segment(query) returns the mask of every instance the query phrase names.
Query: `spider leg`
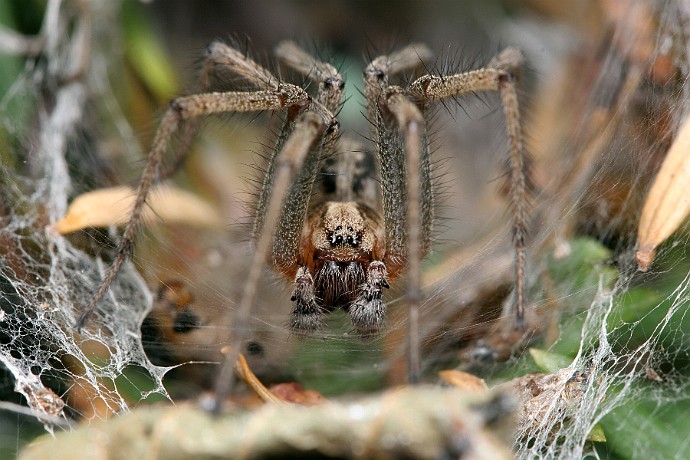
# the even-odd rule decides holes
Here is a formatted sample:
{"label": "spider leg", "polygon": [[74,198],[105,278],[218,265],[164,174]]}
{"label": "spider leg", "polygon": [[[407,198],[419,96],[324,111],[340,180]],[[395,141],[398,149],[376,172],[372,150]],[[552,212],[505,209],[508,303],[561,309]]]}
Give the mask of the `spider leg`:
{"label": "spider leg", "polygon": [[257,291],[263,266],[272,247],[276,247],[274,241],[274,230],[283,220],[284,206],[290,199],[291,184],[296,184],[295,177],[303,168],[304,163],[311,157],[318,156],[322,146],[324,133],[332,122],[332,118],[325,119],[322,115],[308,109],[294,122],[294,129],[285,141],[280,152],[274,155],[275,171],[270,200],[266,204],[265,213],[262,217],[263,225],[261,232],[256,237],[255,248],[248,276],[244,284],[244,288],[235,321],[234,332],[231,336],[231,347],[225,358],[216,384],[213,411],[218,411],[224,398],[233,386],[233,366],[238,356]]}
{"label": "spider leg", "polygon": [[388,75],[420,65],[422,57],[426,57],[428,53],[425,48],[409,47],[391,55],[378,57],[365,69],[365,91],[368,103],[368,111],[379,158],[381,171],[382,198],[386,238],[386,252],[383,264],[393,278],[407,268],[407,293],[409,310],[408,325],[408,378],[411,383],[419,382],[421,375],[421,363],[419,337],[420,269],[420,260],[429,250],[434,209],[428,145],[422,113],[400,88],[388,85]]}
{"label": "spider leg", "polygon": [[513,214],[513,235],[515,246],[515,302],[516,328],[522,328],[524,324],[525,280],[525,242],[527,226],[527,202],[528,192],[526,166],[520,123],[518,101],[515,78],[518,70],[522,67],[524,60],[520,51],[514,48],[508,48],[493,58],[485,68],[450,76],[436,77],[427,74],[412,83],[409,89],[410,94],[420,100],[437,100],[466,93],[482,91],[498,91],[501,96],[504,115],[506,120],[510,151],[509,156],[511,183],[510,195]]}
{"label": "spider leg", "polygon": [[[257,209],[254,232],[255,239],[259,238],[266,227],[267,206],[275,195],[282,196],[287,193],[280,215],[276,223],[268,228],[275,228],[273,239],[270,262],[277,270],[294,279],[295,288],[290,299],[295,302],[290,323],[292,329],[299,331],[311,331],[320,327],[324,312],[315,294],[314,275],[307,266],[310,256],[304,254],[301,239],[313,192],[313,187],[323,156],[332,156],[338,147],[339,131],[337,122],[332,114],[338,112],[342,104],[344,82],[334,66],[316,60],[292,42],[283,42],[276,48],[276,54],[289,65],[301,73],[320,82],[317,99],[311,102],[312,111],[321,115],[328,125],[320,146],[308,154],[287,192],[278,192],[275,187],[275,166],[278,157],[276,153],[270,158]],[[275,152],[280,152],[280,146],[290,131],[285,129],[279,137]]]}
{"label": "spider leg", "polygon": [[[318,60],[305,51],[294,42],[286,40],[278,44],[275,49],[275,54],[287,65],[306,77],[319,83],[319,86],[315,103],[320,104],[321,109],[329,112],[334,115],[338,114],[343,104],[345,83],[343,78],[333,65]],[[326,134],[323,146],[322,158],[331,157],[337,149],[338,151],[339,129]]]}
{"label": "spider leg", "polygon": [[206,93],[178,98],[172,101],[161,122],[150,151],[146,166],[137,190],[137,197],[121,240],[116,258],[105,274],[98,288],[88,304],[79,317],[75,325],[78,330],[84,327],[92,316],[96,306],[114,280],[122,265],[131,254],[142,213],[149,191],[155,180],[156,173],[162,163],[163,157],[170,141],[178,129],[181,123],[216,113],[257,111],[264,110],[291,110],[295,113],[304,109],[309,102],[309,96],[300,87],[280,83],[265,70],[243,55],[225,45],[211,46],[223,51],[221,62],[228,65],[236,59],[239,63],[232,68],[254,84],[265,89],[253,92],[220,92]]}
{"label": "spider leg", "polygon": [[407,197],[407,264],[408,268],[407,291],[409,314],[409,381],[416,384],[421,378],[421,362],[419,336],[419,309],[421,300],[420,261],[428,250],[430,238],[433,209],[428,147],[426,140],[423,115],[417,106],[398,88],[391,88],[387,100],[387,106],[395,118],[402,134],[405,148],[405,165],[408,175],[406,191]]}
{"label": "spider leg", "polygon": [[275,54],[286,64],[311,80],[319,82],[319,88],[317,96],[317,100],[327,108],[331,113],[336,114],[341,108],[343,101],[345,83],[342,77],[334,66],[328,63],[322,62],[314,58],[292,41],[282,41],[275,49]]}
{"label": "spider leg", "polygon": [[[376,57],[366,68],[364,74],[367,109],[372,127],[373,140],[376,145],[381,175],[382,199],[386,236],[386,255],[384,260],[390,277],[395,278],[407,267],[409,246],[407,225],[408,201],[406,190],[409,180],[408,176],[411,172],[406,166],[406,155],[400,122],[397,118],[402,113],[394,114],[389,105],[388,97],[402,91],[396,87],[389,87],[388,77],[405,70],[416,67],[431,54],[425,46],[413,45],[387,56]],[[420,192],[423,196],[421,208],[421,215],[420,258],[427,253],[430,245],[433,217],[433,199],[428,148],[422,120],[420,130],[421,142],[420,158],[412,171],[420,170]],[[395,101],[401,97],[394,96]],[[403,103],[398,101],[398,106]]]}
{"label": "spider leg", "polygon": [[[217,41],[210,44],[207,49],[200,73],[198,93],[208,93],[212,84],[212,76],[217,73],[217,69],[223,69],[241,77],[257,89],[278,91],[279,82],[270,72],[257,64],[246,55],[223,43]],[[183,164],[187,157],[187,153],[194,137],[199,128],[200,120],[197,118],[186,120],[180,128],[179,141],[175,147],[168,167],[159,172],[159,178],[163,179],[172,176]]]}
{"label": "spider leg", "polygon": [[[300,260],[300,240],[307,213],[314,182],[322,156],[331,155],[337,146],[339,135],[339,126],[333,114],[337,112],[342,104],[343,88],[343,80],[333,66],[317,61],[292,42],[283,42],[276,48],[276,54],[298,70],[312,76],[320,78],[320,87],[317,100],[311,100],[311,108],[323,118],[328,126],[323,139],[321,151],[316,151],[308,156],[289,190],[285,205],[278,221],[273,243],[271,263],[280,271],[291,277],[295,275],[294,267],[295,261]],[[253,237],[257,239],[265,225],[268,204],[274,194],[275,167],[279,152],[286,138],[292,131],[290,124],[286,123],[279,136],[275,150],[269,161],[257,208]]]}
{"label": "spider leg", "polygon": [[[247,55],[224,43],[217,41],[211,43],[207,50],[207,58],[204,64],[204,70],[205,78],[215,73],[214,69],[218,68],[222,70],[226,70],[236,75],[241,77],[256,87],[256,89],[267,90],[276,90],[282,85],[281,81],[268,70],[258,64]],[[208,79],[205,83],[208,85]]]}

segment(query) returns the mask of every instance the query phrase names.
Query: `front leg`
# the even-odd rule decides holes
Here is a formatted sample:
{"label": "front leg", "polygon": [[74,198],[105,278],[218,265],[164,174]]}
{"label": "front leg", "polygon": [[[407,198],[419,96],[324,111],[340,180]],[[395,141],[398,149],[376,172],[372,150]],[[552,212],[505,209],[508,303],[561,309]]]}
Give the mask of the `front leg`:
{"label": "front leg", "polygon": [[372,261],[367,268],[367,279],[365,283],[360,286],[357,298],[353,301],[348,310],[353,324],[359,333],[364,336],[375,334],[383,327],[385,311],[385,304],[382,299],[382,288],[388,288],[387,271],[385,264],[380,261]]}
{"label": "front leg", "polygon": [[318,305],[314,290],[314,283],[313,278],[307,267],[300,267],[297,272],[294,283],[295,287],[291,297],[291,301],[295,302],[291,316],[290,325],[291,329],[297,332],[310,332],[319,329],[322,324],[324,313],[321,307]]}

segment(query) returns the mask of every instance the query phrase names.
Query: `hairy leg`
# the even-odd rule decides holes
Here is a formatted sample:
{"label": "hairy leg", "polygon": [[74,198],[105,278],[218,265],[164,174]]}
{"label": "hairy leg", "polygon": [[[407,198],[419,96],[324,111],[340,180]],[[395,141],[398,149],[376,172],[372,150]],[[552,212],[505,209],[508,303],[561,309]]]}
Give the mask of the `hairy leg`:
{"label": "hairy leg", "polygon": [[365,92],[367,96],[368,111],[378,152],[381,172],[382,200],[386,233],[386,252],[384,265],[391,277],[396,277],[407,268],[408,330],[408,381],[416,383],[421,379],[421,363],[419,339],[420,267],[420,260],[428,252],[431,238],[434,205],[428,145],[423,116],[418,107],[408,99],[401,88],[389,85],[389,76],[401,71],[419,66],[428,53],[424,47],[409,47],[388,56],[381,56],[373,60],[365,70]]}
{"label": "hairy leg", "polygon": [[[274,267],[288,276],[294,276],[295,288],[292,295],[294,305],[290,324],[293,329],[303,331],[316,329],[321,325],[323,313],[314,291],[314,273],[310,273],[306,265],[311,257],[305,255],[301,239],[313,195],[314,183],[322,161],[326,157],[333,157],[338,150],[339,130],[333,114],[338,112],[342,104],[344,84],[341,76],[332,65],[318,61],[292,42],[282,42],[276,49],[276,53],[286,64],[319,83],[317,99],[312,102],[312,110],[323,115],[332,121],[324,135],[321,149],[315,149],[307,158],[288,191],[280,217],[277,223],[272,246],[271,261]],[[258,230],[263,226],[265,204],[271,195],[275,193],[272,188],[274,155],[270,160],[266,179],[262,189],[256,221]],[[298,263],[303,264],[295,274],[295,268]]]}
{"label": "hairy leg", "polygon": [[273,186],[273,193],[267,205],[264,217],[264,226],[256,241],[251,264],[237,312],[236,312],[230,349],[226,355],[216,385],[214,405],[211,410],[215,412],[220,410],[222,402],[234,384],[233,367],[239,355],[240,348],[244,340],[252,307],[254,303],[263,266],[272,246],[273,230],[278,223],[288,190],[308,157],[321,149],[324,133],[329,125],[319,114],[308,110],[297,119],[294,129],[277,156]]}
{"label": "hairy leg", "polygon": [[409,91],[412,96],[422,101],[429,100],[438,100],[462,94],[483,91],[496,91],[500,93],[506,122],[509,141],[509,157],[511,182],[510,199],[514,218],[513,225],[513,235],[515,247],[515,300],[516,328],[522,328],[524,321],[525,283],[525,242],[527,226],[528,200],[527,167],[523,145],[516,85],[516,75],[525,62],[520,51],[514,48],[507,48],[492,59],[485,68],[449,76],[438,77],[429,75],[421,77],[411,84]]}
{"label": "hairy leg", "polygon": [[[368,113],[372,127],[372,138],[375,143],[381,171],[382,205],[386,230],[386,256],[384,261],[390,277],[395,279],[407,266],[409,244],[407,231],[408,206],[407,187],[410,180],[417,180],[406,165],[406,157],[404,141],[400,125],[389,105],[388,97],[395,92],[402,92],[399,88],[389,87],[389,78],[397,73],[420,66],[431,53],[422,45],[413,45],[386,56],[377,57],[367,67],[364,74]],[[428,252],[431,238],[433,215],[434,210],[428,144],[422,122],[420,133],[420,161],[415,164],[412,171],[419,171],[420,191],[423,195],[420,208],[422,227],[420,238],[422,256]]]}
{"label": "hairy leg", "polygon": [[[161,122],[153,142],[143,174],[137,190],[137,198],[119,245],[117,257],[106,273],[94,295],[76,322],[77,329],[84,327],[91,317],[97,304],[110,286],[122,266],[132,252],[135,238],[149,191],[163,162],[163,158],[170,142],[182,123],[193,122],[200,117],[217,113],[291,109],[295,111],[303,110],[309,102],[309,96],[300,88],[294,85],[282,84],[266,70],[242,54],[226,45],[215,43],[210,48],[209,57],[204,66],[204,85],[208,84],[208,73],[214,65],[224,66],[246,78],[261,90],[254,92],[246,92],[206,93],[178,98],[172,101]],[[190,124],[183,136],[183,145],[188,144],[194,130],[195,124]]]}

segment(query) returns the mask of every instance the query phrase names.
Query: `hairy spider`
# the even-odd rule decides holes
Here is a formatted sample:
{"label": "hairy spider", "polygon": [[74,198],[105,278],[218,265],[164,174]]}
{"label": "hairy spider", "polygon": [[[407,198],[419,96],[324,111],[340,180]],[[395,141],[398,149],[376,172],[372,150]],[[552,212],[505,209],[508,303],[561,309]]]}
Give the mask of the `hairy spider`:
{"label": "hairy spider", "polygon": [[202,91],[208,91],[213,72],[230,72],[253,86],[253,91],[204,92],[175,99],[163,117],[151,149],[131,218],[124,232],[117,257],[77,324],[83,327],[130,252],[147,195],[173,136],[182,128],[181,158],[200,117],[223,112],[285,111],[284,121],[267,167],[256,210],[254,229],[255,251],[244,288],[231,349],[237,354],[259,283],[262,267],[267,262],[294,283],[290,328],[302,333],[319,328],[326,313],[341,307],[347,311],[356,330],[364,336],[379,331],[384,323],[385,304],[381,296],[391,281],[408,271],[407,291],[410,308],[410,380],[419,379],[417,324],[419,297],[419,263],[429,250],[434,210],[434,196],[425,115],[431,102],[466,93],[497,90],[501,95],[509,137],[516,262],[515,312],[518,326],[522,322],[524,297],[525,169],[514,75],[523,63],[521,52],[512,48],[502,51],[483,69],[446,76],[423,75],[405,87],[391,85],[390,78],[419,67],[432,54],[422,45],[408,46],[396,52],[373,59],[364,72],[364,92],[367,102],[367,115],[372,128],[373,153],[352,140],[341,138],[336,116],[342,106],[345,83],[334,66],[316,60],[292,42],[280,43],[275,54],[286,64],[319,85],[312,95],[299,86],[283,82],[243,53],[218,41],[209,47],[202,74]]}

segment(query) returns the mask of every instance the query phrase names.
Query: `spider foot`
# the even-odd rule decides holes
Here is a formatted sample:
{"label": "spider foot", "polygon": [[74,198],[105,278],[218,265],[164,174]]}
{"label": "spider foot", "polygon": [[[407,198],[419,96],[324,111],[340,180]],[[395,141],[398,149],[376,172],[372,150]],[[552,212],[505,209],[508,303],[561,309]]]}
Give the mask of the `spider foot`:
{"label": "spider foot", "polygon": [[319,329],[322,324],[324,314],[320,306],[318,305],[314,291],[314,282],[312,276],[305,267],[300,267],[295,278],[295,289],[292,294],[291,301],[295,302],[291,315],[290,324],[291,329],[297,332],[310,332]]}
{"label": "spider foot", "polygon": [[369,266],[367,270],[367,282],[360,286],[359,291],[359,295],[349,307],[349,313],[353,324],[361,336],[367,336],[375,334],[379,332],[383,326],[386,307],[382,299],[383,288],[388,288],[387,275],[387,271],[383,262],[377,261],[373,261]]}

